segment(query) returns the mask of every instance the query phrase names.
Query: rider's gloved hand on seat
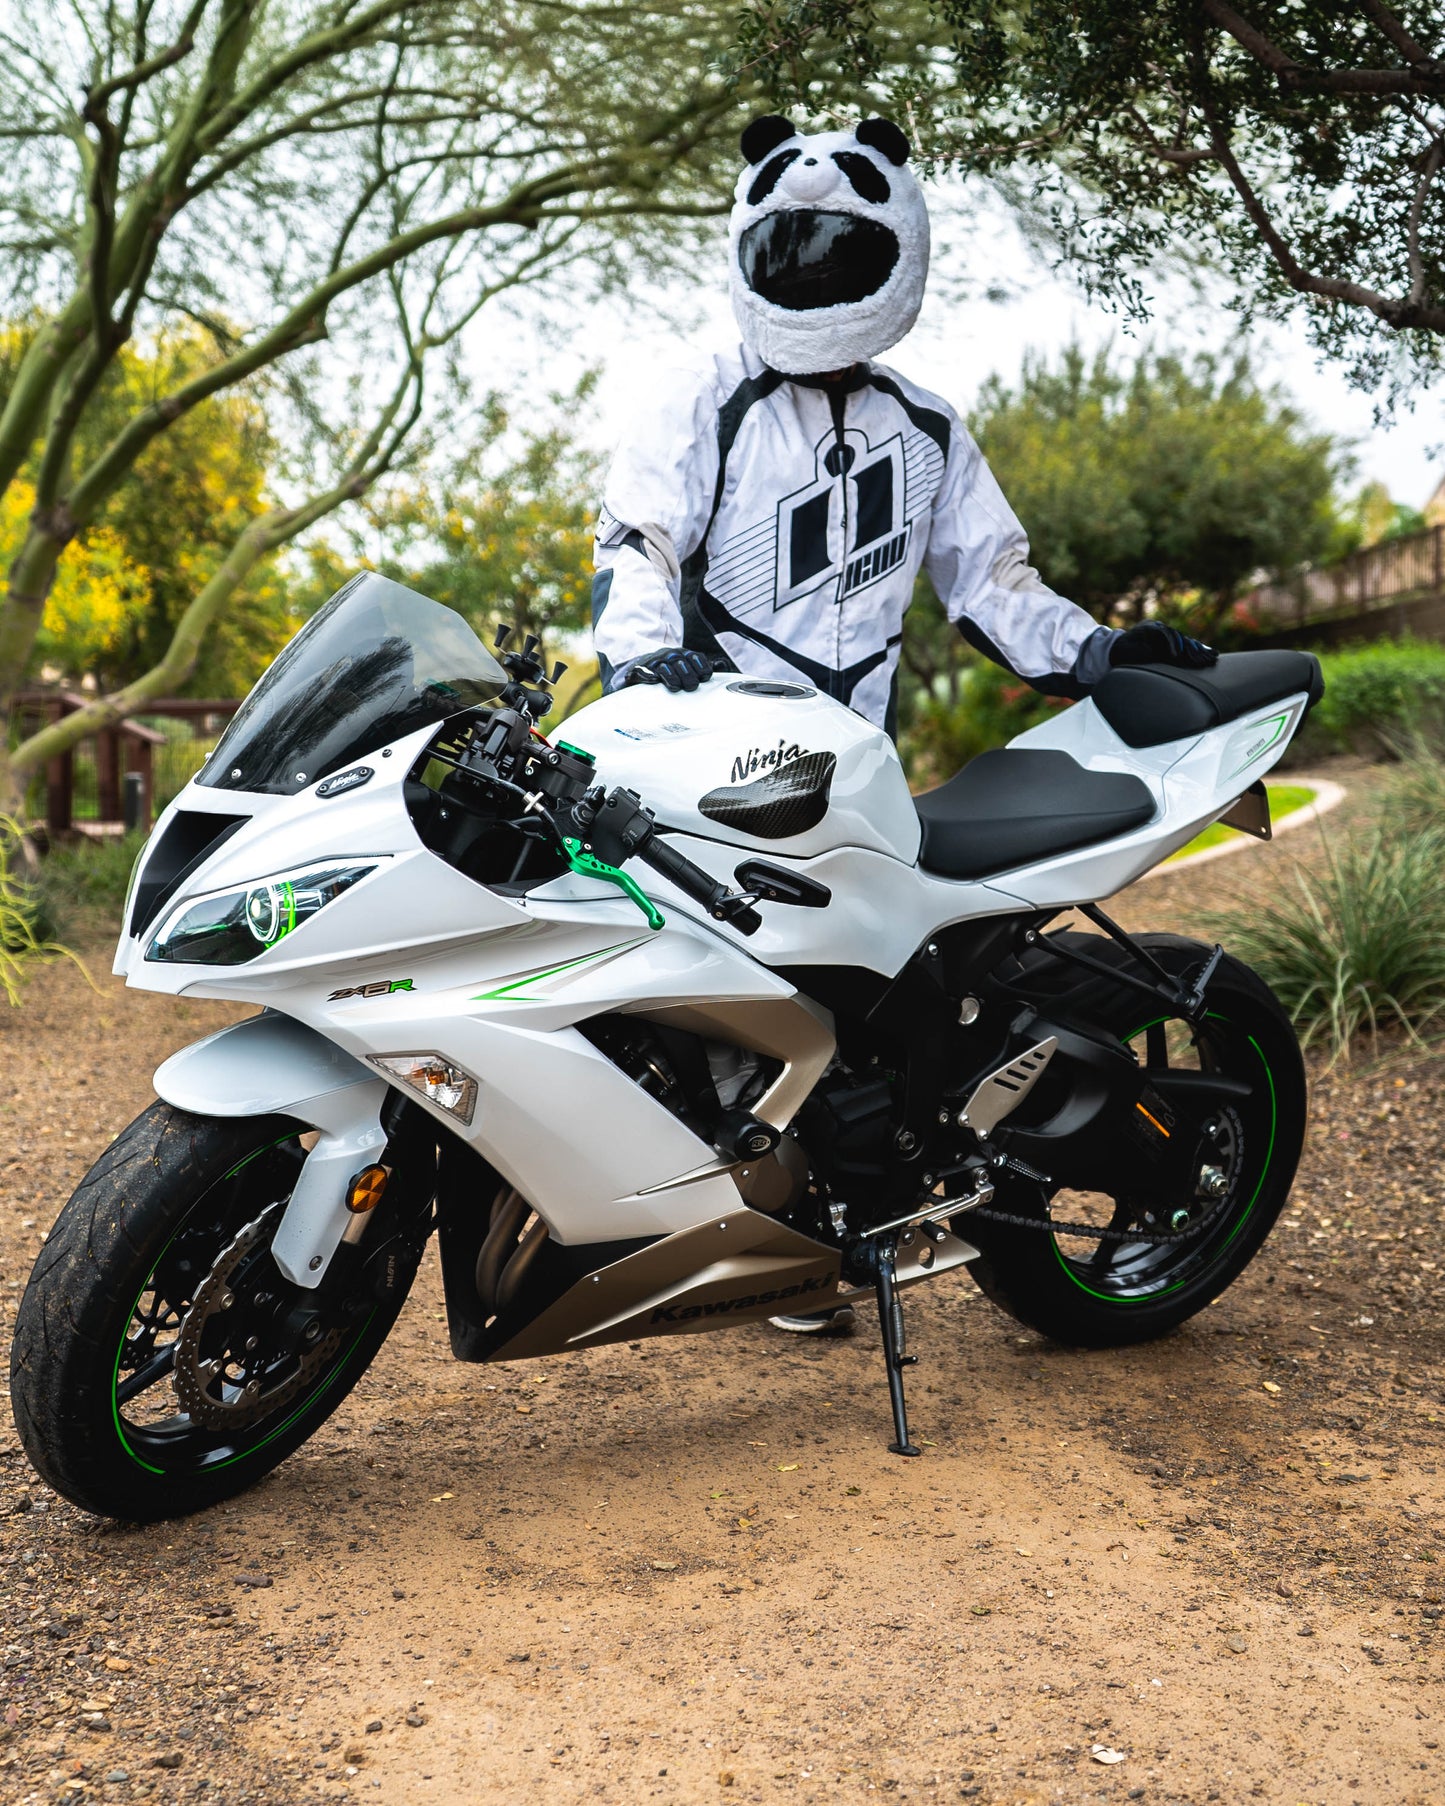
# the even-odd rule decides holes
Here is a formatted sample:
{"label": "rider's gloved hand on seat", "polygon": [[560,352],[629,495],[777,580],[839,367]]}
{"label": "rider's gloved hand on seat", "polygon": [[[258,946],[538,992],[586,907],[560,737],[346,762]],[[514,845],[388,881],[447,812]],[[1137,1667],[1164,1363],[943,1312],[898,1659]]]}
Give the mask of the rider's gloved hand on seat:
{"label": "rider's gloved hand on seat", "polygon": [[1212,647],[1163,623],[1150,621],[1137,624],[1122,632],[1109,648],[1110,665],[1117,667],[1159,663],[1191,668],[1205,668],[1216,663],[1218,655]]}
{"label": "rider's gloved hand on seat", "polygon": [[660,682],[670,691],[695,691],[700,683],[708,680],[713,674],[712,664],[705,654],[683,648],[664,648],[636,659],[626,677],[626,685],[643,682]]}

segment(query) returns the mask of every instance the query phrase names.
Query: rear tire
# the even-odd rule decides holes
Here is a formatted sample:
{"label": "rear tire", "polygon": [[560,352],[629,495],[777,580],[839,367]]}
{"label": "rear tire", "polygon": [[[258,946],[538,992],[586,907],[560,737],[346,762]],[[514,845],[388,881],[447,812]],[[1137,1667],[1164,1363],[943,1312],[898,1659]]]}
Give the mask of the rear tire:
{"label": "rear tire", "polygon": [[[190,1418],[176,1394],[174,1375],[181,1329],[195,1293],[222,1255],[249,1232],[264,1282],[279,1294],[287,1286],[265,1252],[304,1156],[298,1141],[306,1126],[282,1117],[219,1119],[197,1117],[158,1102],[142,1114],[106,1150],[62,1210],[37,1259],[17,1316],[11,1366],[11,1398],[22,1443],[41,1478],[74,1503],[100,1515],[145,1522],[185,1515],[243,1491],[304,1443],[350,1392],[387,1336],[412,1282],[414,1264],[384,1300],[328,1325],[320,1355],[298,1355],[291,1379],[281,1358],[258,1384],[261,1406],[273,1395],[277,1406],[241,1427],[209,1427]],[[216,1389],[223,1407],[228,1383],[220,1366]]]}
{"label": "rear tire", "polygon": [[[1139,1047],[1143,1064],[1157,1066],[1161,1047],[1196,1051],[1185,1059],[1252,1082],[1253,1094],[1229,1107],[1236,1119],[1229,1194],[1196,1240],[1161,1245],[1133,1242],[1089,1244],[1084,1238],[960,1217],[955,1227],[984,1251],[968,1268],[984,1293],[1011,1317],[1061,1343],[1096,1348],[1136,1344],[1164,1335],[1210,1304],[1239,1276],[1265,1241],[1289,1194],[1304,1139],[1307,1099],[1303,1062],[1290,1018],[1262,980],[1241,962],[1226,956],[1210,986],[1208,1015],[1198,1035],[1122,987],[1108,988],[1103,980],[1087,1012],[1073,1009],[1070,1014]],[[1138,936],[1163,967],[1178,977],[1195,976],[1212,949],[1179,936]],[[1030,1215],[1078,1220],[1076,1194],[1048,1201],[1036,1189]],[[1079,939],[1095,957],[1119,958],[1118,946],[1091,935]],[[998,1202],[1016,1211],[1016,1197]]]}

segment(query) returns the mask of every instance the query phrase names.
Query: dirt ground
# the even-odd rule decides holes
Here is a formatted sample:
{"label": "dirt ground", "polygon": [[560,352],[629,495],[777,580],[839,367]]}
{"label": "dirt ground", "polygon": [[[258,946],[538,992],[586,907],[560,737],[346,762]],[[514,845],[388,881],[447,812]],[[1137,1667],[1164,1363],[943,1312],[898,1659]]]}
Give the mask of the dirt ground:
{"label": "dirt ground", "polygon": [[[888,1455],[886,1394],[873,1312],[850,1343],[799,1342],[756,1327],[489,1370],[449,1360],[434,1257],[374,1368],[314,1441],[251,1494],[206,1516],[145,1530],[90,1520],[36,1484],[7,1419],[0,1434],[0,1800],[551,1802],[819,1801],[875,1795],[996,1805],[1126,1801],[1418,1806],[1445,1799],[1439,1625],[1445,1590],[1438,1234],[1445,1207],[1445,1064],[1397,1055],[1382,1067],[1315,1078],[1313,1136],[1291,1210],[1241,1283],[1173,1339],[1123,1355],[1063,1352],[1004,1318],[959,1274],[909,1295],[912,1405],[926,1457],[910,1463]],[[149,1100],[153,1065],[227,1012],[86,984],[56,965],[0,1023],[0,1292],[6,1333],[34,1252],[70,1188],[107,1139]],[[1275,881],[1314,831],[1142,887],[1119,904],[1132,926],[1186,927],[1196,905]]]}

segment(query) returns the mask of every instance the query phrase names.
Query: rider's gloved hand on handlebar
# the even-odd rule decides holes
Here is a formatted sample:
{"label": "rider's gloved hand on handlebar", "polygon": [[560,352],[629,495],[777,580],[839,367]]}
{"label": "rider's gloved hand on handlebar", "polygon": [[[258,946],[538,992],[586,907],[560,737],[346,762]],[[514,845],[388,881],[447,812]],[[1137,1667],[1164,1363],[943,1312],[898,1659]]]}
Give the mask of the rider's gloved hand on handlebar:
{"label": "rider's gloved hand on handlebar", "polygon": [[626,685],[644,682],[660,682],[670,691],[695,691],[700,683],[708,680],[713,675],[713,666],[705,654],[682,648],[664,648],[635,660],[626,676]]}
{"label": "rider's gloved hand on handlebar", "polygon": [[1192,668],[1205,668],[1216,663],[1218,655],[1212,647],[1160,622],[1149,621],[1137,624],[1122,632],[1109,648],[1110,665],[1117,667],[1156,663]]}

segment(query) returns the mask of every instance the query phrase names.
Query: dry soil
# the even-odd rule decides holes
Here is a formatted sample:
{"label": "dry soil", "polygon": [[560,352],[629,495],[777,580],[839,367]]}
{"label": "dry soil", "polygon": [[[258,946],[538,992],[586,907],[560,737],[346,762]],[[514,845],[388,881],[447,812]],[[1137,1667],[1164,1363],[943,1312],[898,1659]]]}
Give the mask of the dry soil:
{"label": "dry soil", "polygon": [[[1399,1053],[1381,1066],[1315,1077],[1312,1138],[1291,1210],[1241,1283],[1178,1335],[1141,1351],[1083,1354],[1056,1349],[1002,1316],[959,1274],[911,1295],[912,1401],[924,1460],[891,1458],[875,1316],[847,1343],[800,1342],[757,1327],[499,1368],[465,1368],[450,1361],[431,1256],[392,1339],[353,1396],[308,1447],[246,1497],[202,1517],[143,1530],[89,1519],[35,1482],[8,1424],[0,1438],[0,1799],[263,1802],[826,1801],[877,1796],[981,1803],[1281,1801],[1286,1806],[1422,1806],[1445,1799],[1438,1626],[1445,1592],[1438,1293],[1445,1197],[1445,1067]],[[88,987],[63,964],[38,975],[25,1007],[0,1019],[0,1283],[5,1329],[42,1236],[86,1164],[150,1097],[149,1074],[162,1055],[226,1018],[221,1009]],[[1312,832],[1139,889],[1119,904],[1132,925],[1187,927],[1198,903],[1277,881]]]}

